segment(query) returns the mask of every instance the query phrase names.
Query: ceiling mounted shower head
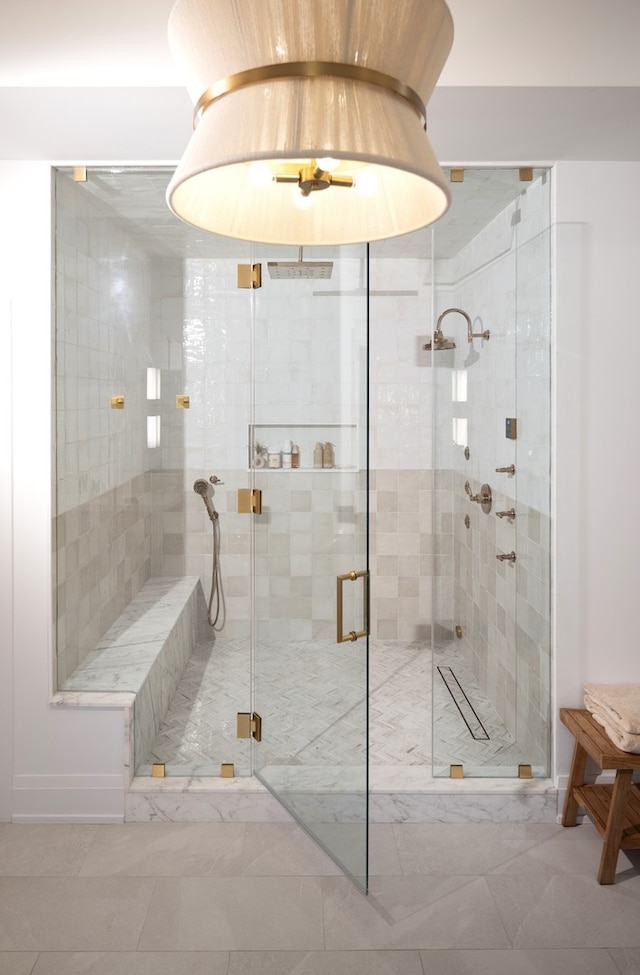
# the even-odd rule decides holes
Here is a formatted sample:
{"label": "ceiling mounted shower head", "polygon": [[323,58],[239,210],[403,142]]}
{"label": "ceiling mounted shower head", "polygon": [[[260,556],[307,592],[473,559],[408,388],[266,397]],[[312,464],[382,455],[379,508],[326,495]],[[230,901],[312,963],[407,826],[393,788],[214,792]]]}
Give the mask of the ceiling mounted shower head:
{"label": "ceiling mounted shower head", "polygon": [[298,261],[290,261],[268,262],[268,269],[270,277],[274,279],[327,279],[331,278],[333,267],[333,261],[303,261],[303,248],[300,246]]}

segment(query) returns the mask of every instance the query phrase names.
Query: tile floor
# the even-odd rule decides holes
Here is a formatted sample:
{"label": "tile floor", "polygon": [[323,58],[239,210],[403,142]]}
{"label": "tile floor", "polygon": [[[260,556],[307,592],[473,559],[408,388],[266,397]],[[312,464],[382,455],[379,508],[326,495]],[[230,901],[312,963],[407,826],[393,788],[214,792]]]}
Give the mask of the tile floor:
{"label": "tile floor", "polygon": [[[438,672],[432,677],[432,652],[427,644],[370,640],[370,763],[374,766],[432,765],[448,769],[450,763],[463,763],[468,774],[482,774],[481,769],[510,769],[514,775],[520,762],[531,762],[531,757],[523,754],[466,666],[460,650],[451,644],[437,648],[435,664],[452,668],[482,723],[483,736],[477,741]],[[363,737],[364,713],[361,708],[365,664],[354,655],[351,670],[343,646],[328,642],[308,641],[297,644],[262,644],[256,693],[258,711],[269,714],[269,749],[276,757],[263,760],[281,762],[281,755],[297,762],[329,765],[345,763],[345,754]],[[137,763],[137,775],[150,775],[152,762],[165,763],[169,775],[217,776],[221,762],[234,762],[238,776],[251,773],[248,744],[236,738],[235,713],[248,707],[249,642],[222,636],[196,645],[150,752]],[[295,698],[282,694],[282,686],[301,688]],[[433,732],[431,725],[431,707],[437,715]],[[303,712],[295,718],[295,707]]]}
{"label": "tile floor", "polygon": [[600,887],[595,879],[601,841],[589,822],[570,830],[551,824],[385,824],[371,827],[371,894],[364,898],[294,823],[236,824],[23,825],[0,823],[0,975],[546,975],[638,975],[640,971],[640,856],[620,854],[615,886]]}

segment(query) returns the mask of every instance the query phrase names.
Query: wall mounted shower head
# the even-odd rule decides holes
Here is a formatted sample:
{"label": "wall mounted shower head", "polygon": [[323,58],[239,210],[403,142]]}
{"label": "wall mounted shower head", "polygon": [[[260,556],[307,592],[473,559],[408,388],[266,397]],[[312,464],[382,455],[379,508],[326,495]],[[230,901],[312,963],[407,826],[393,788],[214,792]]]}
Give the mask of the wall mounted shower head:
{"label": "wall mounted shower head", "polygon": [[202,497],[204,503],[209,516],[212,522],[215,521],[218,516],[212,501],[213,489],[210,483],[203,479],[197,479],[194,483],[193,487],[194,491]]}
{"label": "wall mounted shower head", "polygon": [[490,330],[485,330],[478,333],[474,333],[470,315],[460,308],[452,307],[444,310],[438,318],[436,328],[436,334],[441,331],[441,323],[445,316],[451,313],[455,312],[461,315],[465,318],[467,325],[467,339],[470,344],[474,338],[481,338],[488,341],[490,337]]}
{"label": "wall mounted shower head", "polygon": [[[467,340],[471,345],[474,338],[481,338],[488,341],[490,337],[490,330],[485,330],[479,333],[474,333],[470,316],[462,309],[456,307],[452,307],[444,310],[437,319],[436,329],[433,337],[433,341],[423,345],[423,349],[436,351],[453,349],[457,347],[454,341],[445,337],[442,330],[442,322],[445,316],[451,313],[455,312],[461,315],[465,318],[467,325]],[[476,360],[470,355],[471,362]]]}
{"label": "wall mounted shower head", "polygon": [[456,345],[455,341],[446,338],[440,329],[437,329],[434,333],[433,341],[428,342],[422,346],[423,349],[429,351],[438,351],[455,349]]}

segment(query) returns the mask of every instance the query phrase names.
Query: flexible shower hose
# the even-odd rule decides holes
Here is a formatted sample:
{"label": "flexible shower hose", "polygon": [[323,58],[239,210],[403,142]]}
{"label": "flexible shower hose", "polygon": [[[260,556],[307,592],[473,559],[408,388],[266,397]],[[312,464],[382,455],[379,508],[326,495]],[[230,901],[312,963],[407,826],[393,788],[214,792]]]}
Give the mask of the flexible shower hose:
{"label": "flexible shower hose", "polygon": [[[225,625],[226,611],[222,581],[220,573],[220,529],[217,511],[212,521],[213,544],[212,551],[212,570],[211,587],[207,610],[207,619],[210,626],[217,631],[221,631]],[[215,614],[212,610],[215,602]]]}

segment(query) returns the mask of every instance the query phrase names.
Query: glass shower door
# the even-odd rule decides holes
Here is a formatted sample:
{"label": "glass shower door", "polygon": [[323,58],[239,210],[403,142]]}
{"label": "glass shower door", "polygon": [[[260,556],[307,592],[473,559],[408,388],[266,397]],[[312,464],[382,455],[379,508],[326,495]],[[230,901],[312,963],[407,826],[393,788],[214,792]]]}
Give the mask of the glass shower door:
{"label": "glass shower door", "polygon": [[254,409],[248,440],[251,482],[262,510],[254,516],[255,585],[254,604],[254,700],[260,728],[253,752],[256,774],[310,834],[363,890],[367,885],[368,753],[368,509],[367,390],[368,354],[366,245],[290,253],[281,247],[272,257],[265,247],[258,256],[262,266],[262,287],[254,292]]}

